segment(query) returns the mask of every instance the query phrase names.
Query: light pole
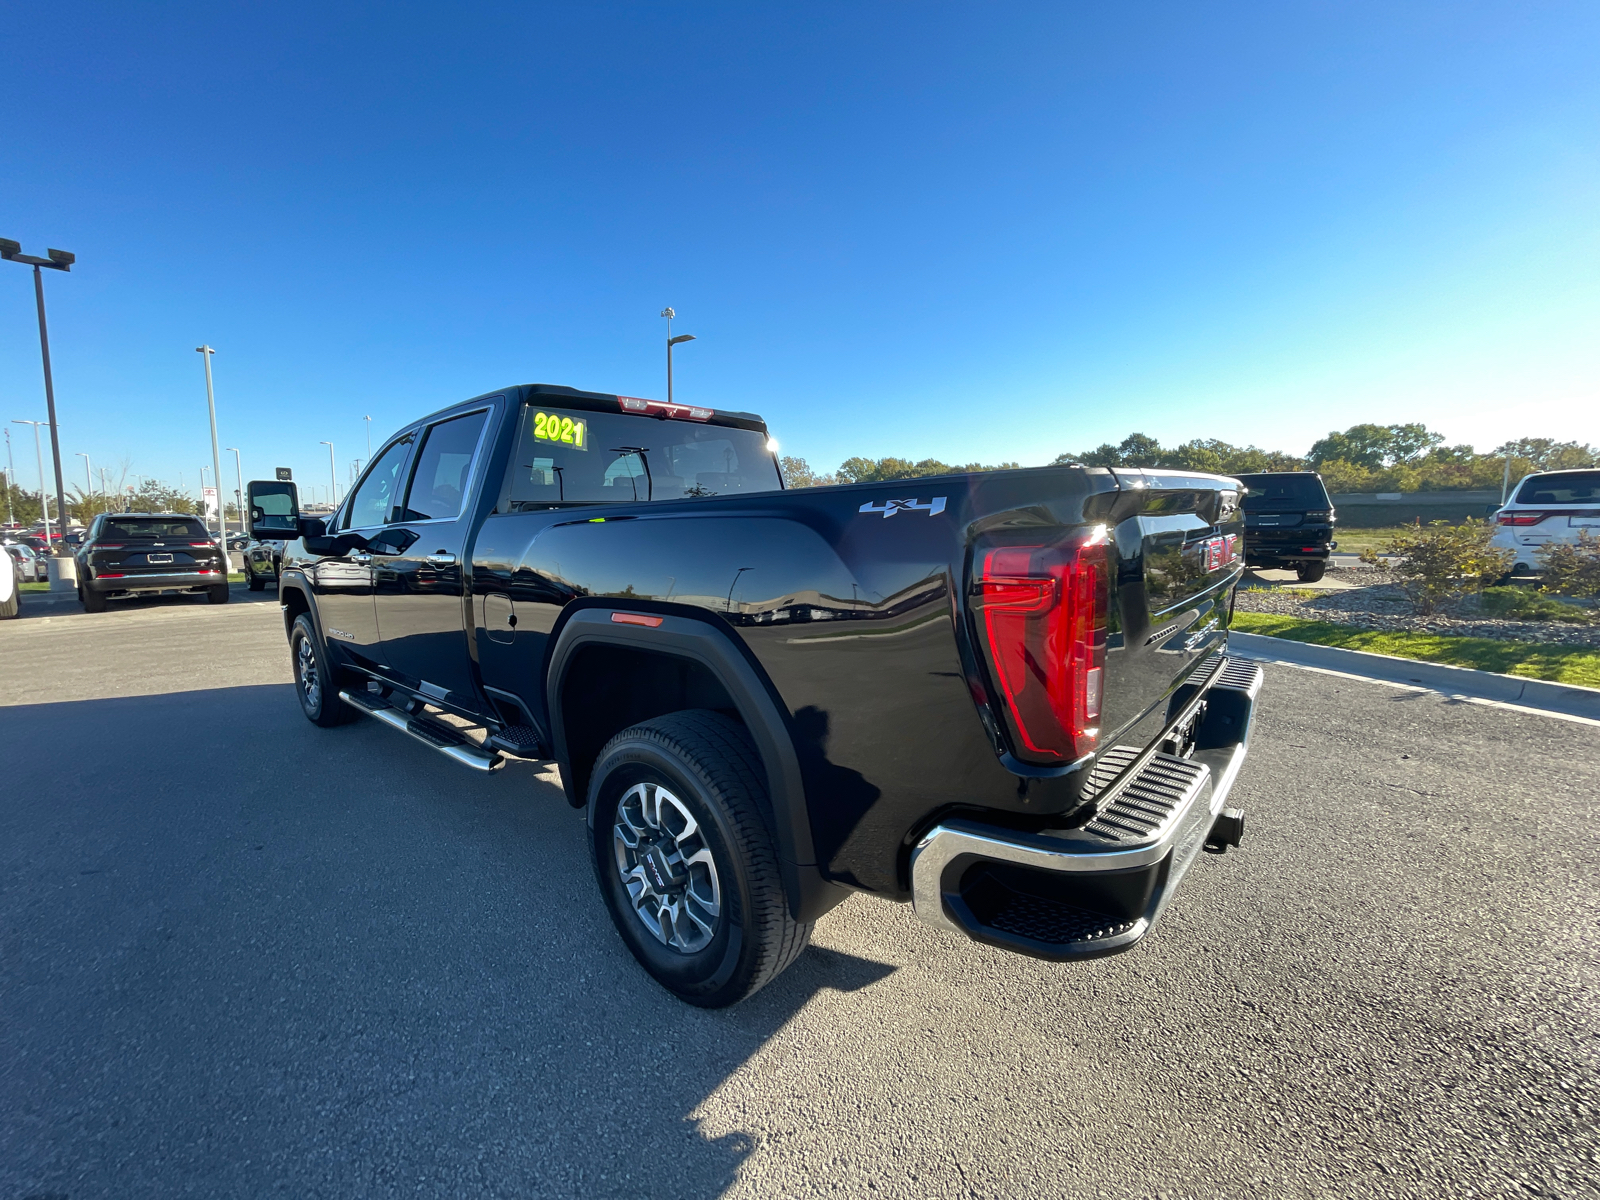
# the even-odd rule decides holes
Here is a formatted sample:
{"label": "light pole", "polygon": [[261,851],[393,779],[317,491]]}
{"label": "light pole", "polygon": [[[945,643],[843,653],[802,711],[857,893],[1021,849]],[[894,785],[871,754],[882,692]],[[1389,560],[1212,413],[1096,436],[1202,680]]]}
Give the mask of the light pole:
{"label": "light pole", "polygon": [[[212,472],[217,495],[219,537],[226,574],[232,574],[231,557],[228,552],[225,513],[220,486],[220,458],[215,409],[211,359],[215,352],[208,344],[195,348],[197,352],[202,354],[204,362],[210,426],[211,444],[213,455]],[[202,507],[203,503],[203,480],[202,476]]]}
{"label": "light pole", "polygon": [[319,443],[329,447],[330,463],[330,508],[337,504],[337,489],[335,456],[333,443],[329,441],[323,441]]}
{"label": "light pole", "polygon": [[371,441],[370,434],[372,417],[368,415],[362,418],[366,424],[367,460],[370,461],[371,455]]}
{"label": "light pole", "polygon": [[15,472],[9,428],[5,428],[4,433],[8,464],[6,484],[7,524],[12,527],[16,524],[12,505],[12,490],[15,485]]}
{"label": "light pole", "polygon": [[230,452],[234,453],[236,458],[236,509],[241,525],[241,537],[245,532],[247,526],[243,506],[242,462],[240,456],[240,451],[236,448],[224,448]]}
{"label": "light pole", "polygon": [[673,403],[673,385],[672,350],[675,345],[696,339],[694,335],[680,335],[674,338],[671,334],[671,322],[675,315],[675,309],[668,307],[662,311],[661,316],[667,319],[668,325],[668,336],[666,342],[667,364],[667,399],[669,404]]}
{"label": "light pole", "polygon": [[[55,475],[58,512],[63,536],[60,546],[52,548],[52,553],[59,550],[59,556],[67,555],[65,506],[58,433],[49,350],[41,266],[68,272],[75,261],[75,254],[54,249],[47,249],[48,258],[20,254],[20,242],[0,238],[0,258],[33,266],[47,407],[47,417],[51,432],[53,467]],[[41,506],[47,509],[41,480]]]}
{"label": "light pole", "polygon": [[[53,553],[53,545],[51,539],[51,526],[48,508],[48,499],[45,492],[45,480],[39,430],[43,422],[20,419],[14,419],[14,423],[29,424],[35,428],[36,454],[40,483],[40,495],[42,514],[45,527],[46,552]],[[58,516],[60,510],[58,505]]]}
{"label": "light pole", "polygon": [[[75,452],[75,456],[85,457],[86,481],[85,504],[86,511],[92,507],[93,481],[91,460],[89,454],[82,452]],[[88,522],[83,522],[87,526]]]}

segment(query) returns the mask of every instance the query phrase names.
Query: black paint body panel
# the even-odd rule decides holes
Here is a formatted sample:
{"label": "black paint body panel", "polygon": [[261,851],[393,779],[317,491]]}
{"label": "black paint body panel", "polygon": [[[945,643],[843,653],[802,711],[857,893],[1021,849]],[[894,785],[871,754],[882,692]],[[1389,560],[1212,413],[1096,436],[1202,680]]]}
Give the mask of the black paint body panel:
{"label": "black paint body panel", "polygon": [[[525,388],[495,394],[486,452],[463,523],[464,661],[438,665],[436,677],[453,681],[446,706],[496,722],[504,711],[484,689],[515,696],[563,752],[558,714],[551,712],[552,654],[573,614],[620,611],[686,617],[735,648],[761,681],[793,747],[815,869],[828,880],[903,900],[909,844],[941,816],[965,812],[1029,829],[1061,824],[1084,812],[1090,760],[1058,767],[1027,763],[1014,755],[969,604],[973,547],[984,535],[1021,536],[1050,541],[1102,524],[1110,539],[1114,579],[1101,746],[1150,743],[1163,732],[1170,697],[1194,668],[1223,645],[1238,563],[1204,571],[1194,552],[1209,538],[1241,532],[1235,483],[1218,477],[1061,467],[656,502],[495,512]],[[315,558],[291,542],[283,569],[315,572]],[[478,694],[470,703],[459,700],[453,680],[470,677]],[[649,629],[635,629],[629,637],[648,645]]]}

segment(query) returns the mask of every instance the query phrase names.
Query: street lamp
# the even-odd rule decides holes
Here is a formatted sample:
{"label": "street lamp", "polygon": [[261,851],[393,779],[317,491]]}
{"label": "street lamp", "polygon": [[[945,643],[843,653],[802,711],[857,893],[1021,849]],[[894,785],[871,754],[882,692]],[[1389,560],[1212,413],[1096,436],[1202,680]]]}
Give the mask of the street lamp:
{"label": "street lamp", "polygon": [[[40,496],[43,520],[45,527],[45,537],[47,553],[54,553],[51,538],[51,526],[48,508],[48,500],[45,490],[45,480],[39,429],[45,422],[34,421],[23,419],[14,419],[14,423],[29,424],[35,428],[36,454],[40,483]],[[58,517],[61,512],[58,501]]]}
{"label": "street lamp", "polygon": [[[220,459],[214,398],[211,358],[215,352],[208,344],[195,348],[197,353],[202,353],[204,362],[210,425],[211,444],[213,453],[212,473],[217,494],[219,537],[226,574],[232,574],[231,557],[228,553],[225,514],[220,485]],[[202,477],[202,508],[203,504],[203,481]]]}
{"label": "street lamp", "polygon": [[671,321],[676,316],[674,308],[666,307],[660,315],[668,321],[668,336],[666,342],[667,364],[667,400],[669,404],[673,403],[673,385],[672,350],[675,345],[697,339],[692,335],[680,335],[674,338],[671,334]]}
{"label": "street lamp", "polygon": [[[55,475],[58,510],[63,536],[61,545],[55,548],[61,556],[67,555],[64,493],[48,339],[41,267],[47,267],[67,272],[75,261],[75,254],[48,248],[46,258],[20,254],[20,242],[0,238],[0,258],[33,266],[47,407],[47,417],[51,433],[53,466]],[[41,478],[41,506],[46,509]]]}
{"label": "street lamp", "polygon": [[322,441],[319,443],[329,447],[330,465],[330,508],[337,504],[337,488],[335,455],[333,443],[329,441]]}
{"label": "street lamp", "polygon": [[236,509],[241,525],[241,537],[248,528],[243,506],[242,462],[240,456],[240,451],[236,448],[224,448],[230,452],[234,453],[236,458]]}
{"label": "street lamp", "polygon": [[371,441],[370,434],[372,417],[368,415],[362,418],[366,424],[367,458],[370,462],[371,454]]}
{"label": "street lamp", "polygon": [[7,525],[12,526],[16,525],[12,504],[12,490],[15,485],[15,472],[9,428],[5,428],[4,435],[8,464],[6,483]]}
{"label": "street lamp", "polygon": [[[85,457],[86,479],[85,506],[86,510],[92,507],[93,483],[91,457],[85,452],[75,452],[75,456]],[[85,525],[89,524],[86,520]]]}

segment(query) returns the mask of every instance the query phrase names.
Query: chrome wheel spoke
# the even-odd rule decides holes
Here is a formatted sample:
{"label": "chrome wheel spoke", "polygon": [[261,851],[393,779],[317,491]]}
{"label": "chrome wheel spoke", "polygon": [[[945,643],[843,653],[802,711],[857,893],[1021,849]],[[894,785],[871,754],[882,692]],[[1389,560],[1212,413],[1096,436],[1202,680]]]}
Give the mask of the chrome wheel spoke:
{"label": "chrome wheel spoke", "polygon": [[719,879],[715,859],[692,812],[676,795],[655,783],[639,783],[628,789],[619,800],[613,825],[613,851],[618,877],[638,920],[658,942],[682,953],[694,953],[704,948],[715,935],[721,911]]}

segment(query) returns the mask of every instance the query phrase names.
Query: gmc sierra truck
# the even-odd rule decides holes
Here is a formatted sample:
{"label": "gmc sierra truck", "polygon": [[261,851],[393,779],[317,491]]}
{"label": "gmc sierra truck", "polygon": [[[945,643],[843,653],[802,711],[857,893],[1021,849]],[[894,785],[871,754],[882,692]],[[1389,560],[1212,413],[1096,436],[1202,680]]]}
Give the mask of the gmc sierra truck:
{"label": "gmc sierra truck", "polygon": [[909,903],[933,926],[1008,950],[1064,962],[1127,950],[1145,936],[1200,853],[1239,844],[1244,817],[1225,803],[1245,756],[1261,670],[1225,653],[1233,590],[1242,570],[1238,481],[1206,474],[1061,466],[786,491],[764,421],[753,415],[547,385],[514,385],[411,423],[387,442],[331,517],[303,517],[293,483],[250,483],[251,535],[285,542],[278,582],[298,701],[319,727],[368,716],[482,772],[516,759],[556,762],[567,801],[585,814],[597,886],[627,947],[654,979],[690,1004],[731,1005],[770,981],[802,952],[816,919],[855,890]]}

